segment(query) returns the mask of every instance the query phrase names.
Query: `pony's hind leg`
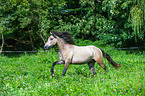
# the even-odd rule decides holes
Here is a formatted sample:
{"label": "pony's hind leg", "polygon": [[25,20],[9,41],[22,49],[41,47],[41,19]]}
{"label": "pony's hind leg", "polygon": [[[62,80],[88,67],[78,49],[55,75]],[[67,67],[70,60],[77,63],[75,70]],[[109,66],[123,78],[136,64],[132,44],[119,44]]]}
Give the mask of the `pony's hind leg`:
{"label": "pony's hind leg", "polygon": [[103,62],[103,58],[99,57],[101,58],[94,59],[106,72],[107,70],[107,69]]}
{"label": "pony's hind leg", "polygon": [[93,74],[92,77],[95,75],[95,71],[94,67],[95,61],[92,61],[88,63],[89,69],[90,69],[92,74]]}

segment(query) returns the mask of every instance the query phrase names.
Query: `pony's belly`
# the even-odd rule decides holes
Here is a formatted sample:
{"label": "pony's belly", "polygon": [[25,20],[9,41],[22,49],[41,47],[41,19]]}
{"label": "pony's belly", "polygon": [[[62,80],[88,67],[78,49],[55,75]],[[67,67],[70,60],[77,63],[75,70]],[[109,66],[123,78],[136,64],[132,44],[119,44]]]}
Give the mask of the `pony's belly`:
{"label": "pony's belly", "polygon": [[91,59],[93,58],[84,58],[86,57],[82,58],[80,57],[78,58],[74,58],[72,59],[72,63],[79,64],[83,63],[87,63],[93,60]]}
{"label": "pony's belly", "polygon": [[90,62],[93,58],[93,56],[92,51],[90,47],[76,47],[73,52],[72,61],[72,63],[86,63]]}

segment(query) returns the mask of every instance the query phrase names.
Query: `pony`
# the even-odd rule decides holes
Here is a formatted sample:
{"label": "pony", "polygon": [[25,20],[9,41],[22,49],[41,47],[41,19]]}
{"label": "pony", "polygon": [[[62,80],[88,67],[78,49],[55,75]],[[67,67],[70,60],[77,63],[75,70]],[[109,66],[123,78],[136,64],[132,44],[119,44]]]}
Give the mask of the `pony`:
{"label": "pony", "polygon": [[103,62],[103,57],[104,57],[117,69],[121,66],[112,60],[112,59],[107,53],[93,45],[87,46],[76,46],[73,40],[71,35],[67,32],[60,32],[62,33],[55,31],[57,32],[50,32],[51,36],[48,39],[48,40],[44,46],[44,49],[50,49],[55,45],[57,45],[58,49],[59,60],[54,62],[52,65],[51,70],[50,69],[52,77],[54,77],[54,66],[58,64],[65,64],[64,69],[62,74],[62,78],[64,76],[70,64],[85,64],[87,63],[89,67],[90,71],[91,69],[92,77],[93,77],[95,73],[94,65],[96,61],[106,72],[107,70],[107,69]]}

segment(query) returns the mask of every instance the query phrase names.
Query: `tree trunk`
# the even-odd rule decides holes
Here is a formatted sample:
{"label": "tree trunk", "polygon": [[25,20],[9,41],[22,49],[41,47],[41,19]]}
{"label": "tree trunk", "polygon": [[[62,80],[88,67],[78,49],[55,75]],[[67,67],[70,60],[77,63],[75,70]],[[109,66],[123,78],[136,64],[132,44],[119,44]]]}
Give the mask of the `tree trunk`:
{"label": "tree trunk", "polygon": [[30,29],[29,31],[28,29],[30,41],[32,49],[35,50],[37,49],[35,48],[32,36]]}
{"label": "tree trunk", "polygon": [[0,53],[1,55],[4,45],[4,37],[2,32],[2,43]]}

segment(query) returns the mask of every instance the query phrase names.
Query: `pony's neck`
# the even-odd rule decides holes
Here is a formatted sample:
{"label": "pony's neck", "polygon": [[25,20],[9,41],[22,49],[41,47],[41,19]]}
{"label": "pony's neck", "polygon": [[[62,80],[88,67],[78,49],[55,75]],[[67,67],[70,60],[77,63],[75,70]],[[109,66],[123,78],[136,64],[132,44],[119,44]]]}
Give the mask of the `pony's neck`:
{"label": "pony's neck", "polygon": [[57,38],[57,45],[60,52],[62,52],[65,48],[66,43],[67,44],[64,40],[58,37]]}

